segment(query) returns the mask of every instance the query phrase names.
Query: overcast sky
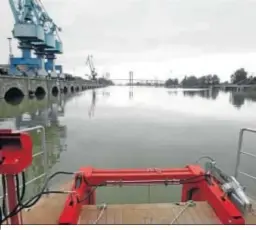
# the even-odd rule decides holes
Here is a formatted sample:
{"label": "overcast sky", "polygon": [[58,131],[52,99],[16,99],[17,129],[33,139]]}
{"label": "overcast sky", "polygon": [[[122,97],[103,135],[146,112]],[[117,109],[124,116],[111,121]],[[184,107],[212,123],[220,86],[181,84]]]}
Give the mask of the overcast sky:
{"label": "overcast sky", "polygon": [[[251,73],[256,72],[256,0],[42,0],[50,15],[63,30],[61,37],[64,44],[64,54],[60,56],[57,62],[63,65],[65,72],[71,72],[75,70],[76,74],[82,75],[89,70],[85,65],[85,60],[88,53],[93,55],[96,68],[101,73],[109,71],[112,78],[127,78],[129,69],[134,71],[134,78],[163,79],[170,77],[182,78],[186,74],[194,74],[199,75],[211,73],[216,73],[224,80],[229,79],[231,73],[237,68],[244,67]],[[13,16],[9,6],[8,0],[3,0],[1,4],[0,13],[2,20],[0,24],[0,63],[6,63],[8,58],[8,44],[6,37],[10,36],[13,25]],[[20,55],[15,42],[13,44],[15,55]]]}

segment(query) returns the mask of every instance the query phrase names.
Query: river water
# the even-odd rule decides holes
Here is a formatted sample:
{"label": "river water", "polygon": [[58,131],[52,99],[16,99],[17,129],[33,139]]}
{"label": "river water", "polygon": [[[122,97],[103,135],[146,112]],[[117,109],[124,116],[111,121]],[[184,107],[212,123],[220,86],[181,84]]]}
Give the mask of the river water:
{"label": "river water", "polygon": [[[191,90],[142,87],[113,86],[106,88],[86,91],[68,96],[46,97],[42,99],[25,99],[11,104],[0,100],[0,128],[22,129],[42,124],[46,130],[46,148],[48,156],[48,166],[47,173],[54,172],[59,170],[70,171],[76,171],[82,166],[88,166],[108,168],[165,167],[181,167],[193,163],[202,155],[208,155],[215,159],[218,165],[228,173],[233,174],[236,159],[239,129],[245,127],[256,128],[256,93],[250,92],[227,92],[195,89]],[[101,188],[97,194],[99,202],[126,203],[177,200],[179,195],[179,190],[162,187],[148,187],[130,188]],[[43,173],[45,169],[42,154],[34,157],[33,166],[27,171],[27,178],[31,179]],[[243,157],[241,168],[252,175],[256,176],[255,160]],[[256,153],[256,135],[245,135],[245,151]],[[256,183],[252,180],[240,176],[241,181],[252,194],[256,195]],[[34,143],[34,153],[41,150],[40,133],[32,132]],[[42,182],[42,178],[30,185],[30,195],[37,192]],[[53,183],[60,184],[69,178],[58,177]]]}

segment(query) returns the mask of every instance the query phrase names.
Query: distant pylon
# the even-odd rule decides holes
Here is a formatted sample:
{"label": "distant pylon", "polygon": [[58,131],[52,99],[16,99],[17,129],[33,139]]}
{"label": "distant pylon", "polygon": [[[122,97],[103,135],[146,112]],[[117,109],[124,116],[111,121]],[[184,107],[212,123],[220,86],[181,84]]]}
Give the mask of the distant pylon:
{"label": "distant pylon", "polygon": [[133,72],[131,70],[129,73],[129,83],[132,87],[133,83]]}

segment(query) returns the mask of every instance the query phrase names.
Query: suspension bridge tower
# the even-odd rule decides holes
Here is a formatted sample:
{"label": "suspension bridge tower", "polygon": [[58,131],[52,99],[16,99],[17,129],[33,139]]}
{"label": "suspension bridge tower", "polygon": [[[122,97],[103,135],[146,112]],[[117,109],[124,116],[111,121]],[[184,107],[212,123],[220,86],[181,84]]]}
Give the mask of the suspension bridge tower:
{"label": "suspension bridge tower", "polygon": [[130,71],[129,74],[129,85],[132,86],[133,86],[133,71]]}

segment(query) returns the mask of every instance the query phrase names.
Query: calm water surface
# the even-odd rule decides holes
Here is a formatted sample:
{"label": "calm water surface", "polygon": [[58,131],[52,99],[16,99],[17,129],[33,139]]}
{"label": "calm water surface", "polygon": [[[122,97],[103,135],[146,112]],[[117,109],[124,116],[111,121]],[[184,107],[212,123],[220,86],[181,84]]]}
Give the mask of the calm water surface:
{"label": "calm water surface", "polygon": [[[114,86],[107,88],[87,91],[71,96],[59,96],[55,98],[46,98],[39,100],[25,98],[15,104],[9,104],[4,101],[0,101],[0,128],[6,128],[21,129],[38,125],[42,125],[46,128],[48,161],[49,172],[60,170],[73,171],[77,170],[82,166],[88,166],[109,168],[164,167],[181,167],[194,162],[202,155],[208,155],[214,158],[224,171],[234,174],[239,129],[245,127],[256,128],[256,93],[247,93],[243,92],[237,93],[202,90],[189,90],[139,87],[135,88]],[[146,187],[136,188],[111,188],[101,189],[98,193],[98,201],[115,202],[140,202],[177,200],[179,191],[174,189],[159,187],[150,188]],[[41,174],[44,170],[42,156],[36,156],[33,165],[28,171],[28,177],[32,178]],[[255,136],[246,134],[245,151],[256,153]],[[244,158],[242,164],[242,169],[256,176],[255,161]],[[247,186],[251,193],[256,194],[256,182],[240,177],[241,181]],[[40,141],[39,134],[34,131],[33,136],[35,145],[33,150],[40,149]],[[35,193],[42,183],[40,179],[31,185],[31,193]],[[68,178],[60,177],[53,183],[61,183]]]}

